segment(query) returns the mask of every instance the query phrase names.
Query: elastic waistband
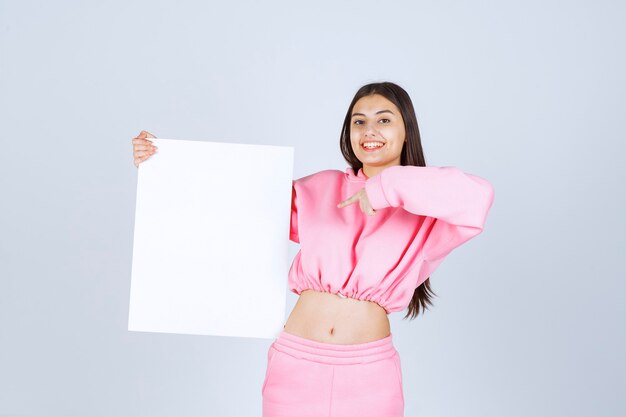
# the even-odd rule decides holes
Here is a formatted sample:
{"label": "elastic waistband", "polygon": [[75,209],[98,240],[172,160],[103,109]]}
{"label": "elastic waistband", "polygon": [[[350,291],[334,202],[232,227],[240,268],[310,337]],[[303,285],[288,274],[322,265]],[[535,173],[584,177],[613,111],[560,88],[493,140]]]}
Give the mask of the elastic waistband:
{"label": "elastic waistband", "polygon": [[272,347],[279,351],[290,355],[294,357],[327,364],[353,364],[373,362],[391,357],[397,353],[392,341],[392,334],[390,333],[387,337],[369,342],[357,344],[336,344],[321,342],[304,338],[299,336],[288,333],[283,330],[272,344]]}

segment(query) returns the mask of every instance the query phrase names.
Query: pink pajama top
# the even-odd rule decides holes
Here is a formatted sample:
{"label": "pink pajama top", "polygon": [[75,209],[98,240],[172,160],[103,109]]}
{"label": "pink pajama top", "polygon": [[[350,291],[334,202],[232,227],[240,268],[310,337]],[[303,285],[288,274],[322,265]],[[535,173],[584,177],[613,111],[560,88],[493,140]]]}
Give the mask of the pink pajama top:
{"label": "pink pajama top", "polygon": [[[411,300],[415,289],[424,282],[450,252],[482,231],[494,197],[494,189],[487,180],[450,166],[441,167],[431,166],[424,167],[395,165],[387,168],[369,179],[360,168],[356,175],[350,166],[344,172],[337,170],[324,170],[293,181],[291,210],[290,239],[301,246],[293,261],[288,274],[288,283],[291,291],[298,294],[307,289],[333,293],[345,297],[376,302],[389,313],[405,309]],[[364,188],[376,215],[370,216],[362,212],[358,201],[339,209],[336,205]]]}

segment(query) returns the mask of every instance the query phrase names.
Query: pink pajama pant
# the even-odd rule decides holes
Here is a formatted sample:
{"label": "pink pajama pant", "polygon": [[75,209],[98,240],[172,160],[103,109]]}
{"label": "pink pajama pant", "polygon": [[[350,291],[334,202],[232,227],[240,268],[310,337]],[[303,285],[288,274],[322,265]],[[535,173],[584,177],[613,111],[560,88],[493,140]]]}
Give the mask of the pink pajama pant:
{"label": "pink pajama pant", "polygon": [[333,344],[320,342],[287,333],[283,330],[271,345],[268,351],[268,359],[265,378],[262,388],[263,406],[263,417],[404,417],[404,400],[400,357],[392,342],[392,335],[375,341],[358,344]]}

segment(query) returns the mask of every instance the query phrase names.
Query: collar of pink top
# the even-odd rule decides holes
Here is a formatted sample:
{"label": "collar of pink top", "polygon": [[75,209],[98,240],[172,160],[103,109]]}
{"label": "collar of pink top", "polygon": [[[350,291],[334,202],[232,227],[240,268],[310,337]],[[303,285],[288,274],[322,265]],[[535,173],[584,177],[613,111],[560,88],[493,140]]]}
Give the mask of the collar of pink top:
{"label": "collar of pink top", "polygon": [[348,167],[345,172],[347,176],[350,180],[357,181],[367,181],[368,177],[364,173],[362,168],[359,169],[356,175],[355,176],[354,170],[350,167]]}

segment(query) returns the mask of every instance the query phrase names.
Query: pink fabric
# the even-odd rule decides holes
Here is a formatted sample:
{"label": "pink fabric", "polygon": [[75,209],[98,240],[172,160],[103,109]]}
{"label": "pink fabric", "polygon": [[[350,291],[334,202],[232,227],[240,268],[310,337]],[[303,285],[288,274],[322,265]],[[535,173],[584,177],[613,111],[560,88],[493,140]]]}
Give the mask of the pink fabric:
{"label": "pink fabric", "polygon": [[[298,294],[307,289],[339,294],[351,298],[376,302],[389,313],[406,309],[416,288],[431,274],[452,250],[482,232],[494,197],[494,190],[489,181],[451,166],[439,167],[433,166],[425,167],[396,165],[388,167],[369,179],[360,168],[356,175],[350,167],[344,172],[337,170],[324,170],[293,181],[291,212],[290,240],[301,244],[289,271],[288,282],[291,291]],[[339,209],[336,205],[364,187],[376,214],[371,217],[362,212],[358,202]]]}
{"label": "pink fabric", "polygon": [[404,400],[400,357],[392,342],[392,335],[372,342],[347,345],[325,343],[307,339],[282,331],[268,350],[268,360],[265,379],[262,387],[263,405],[263,417],[402,417],[404,413]]}

